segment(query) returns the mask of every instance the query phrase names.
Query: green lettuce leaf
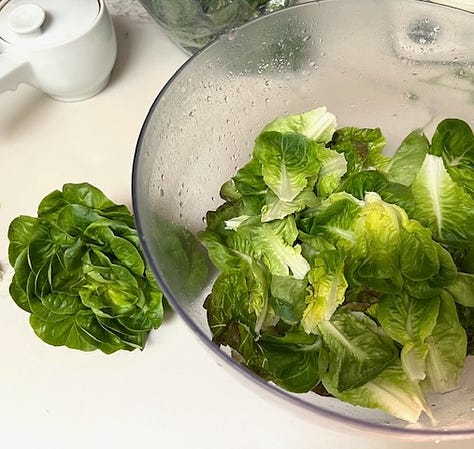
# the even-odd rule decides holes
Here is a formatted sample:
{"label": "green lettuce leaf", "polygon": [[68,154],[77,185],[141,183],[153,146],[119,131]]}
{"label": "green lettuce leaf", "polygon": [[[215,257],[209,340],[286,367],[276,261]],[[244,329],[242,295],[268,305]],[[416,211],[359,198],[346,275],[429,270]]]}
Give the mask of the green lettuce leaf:
{"label": "green lettuce leaf", "polygon": [[403,345],[410,342],[424,342],[427,337],[431,334],[436,324],[439,312],[440,305],[440,301],[439,297],[434,298],[427,300],[413,298],[405,293],[397,295],[385,295],[380,299],[377,309],[377,319],[386,333],[394,340]]}
{"label": "green lettuce leaf", "polygon": [[474,235],[474,199],[458,184],[453,180],[446,169],[442,158],[430,154],[425,157],[423,164],[412,185],[412,190],[415,202],[413,217],[432,231],[434,238],[440,242],[457,247],[462,247],[474,243]]}
{"label": "green lettuce leaf", "polygon": [[328,242],[342,250],[346,250],[352,247],[355,241],[355,227],[362,210],[361,206],[363,203],[352,196],[343,192],[332,194],[322,202],[320,206],[303,211],[297,224],[301,230],[309,235],[319,237],[321,241]]}
{"label": "green lettuce leaf", "polygon": [[406,137],[394,154],[387,167],[386,172],[389,180],[409,187],[413,182],[424,161],[425,157],[430,150],[430,143],[424,134],[420,130],[415,130]]}
{"label": "green lettuce leaf", "polygon": [[291,331],[282,336],[264,335],[258,344],[261,348],[268,361],[268,369],[270,373],[270,379],[278,385],[289,391],[297,393],[303,393],[311,390],[320,382],[319,371],[319,356],[320,342],[317,337],[309,338],[306,334],[296,331]]}
{"label": "green lettuce leaf", "polygon": [[460,304],[456,304],[456,306],[460,323],[466,332],[467,340],[467,354],[472,356],[474,353],[474,307],[467,307]]}
{"label": "green lettuce leaf", "polygon": [[410,216],[414,206],[414,200],[411,190],[405,185],[395,182],[390,182],[385,174],[377,170],[365,170],[367,171],[356,172],[347,177],[341,182],[336,191],[341,192],[346,192],[361,200],[365,198],[366,193],[373,192],[378,193],[383,200],[389,203],[398,205],[407,211]]}
{"label": "green lettuce leaf", "polygon": [[374,321],[363,314],[338,310],[334,313],[329,321],[321,321],[318,326],[318,331],[322,338],[323,343],[320,361],[321,367],[322,379],[325,386],[328,381],[332,388],[330,389],[340,392],[353,389],[362,385],[377,377],[384,369],[391,365],[398,356],[398,352],[392,340],[387,336],[381,333]]}
{"label": "green lettuce leaf", "polygon": [[268,307],[268,286],[269,280],[265,270],[258,263],[254,262],[239,269],[226,270],[220,274],[213,285],[212,292],[206,300],[205,307],[207,311],[208,321],[215,340],[224,344],[229,344],[220,338],[220,334],[225,331],[226,326],[231,322],[235,321],[246,326],[253,335],[258,335],[267,317]]}
{"label": "green lettuce leaf", "polygon": [[[272,200],[263,206],[261,212],[261,222],[268,222],[273,220],[282,219],[290,215],[303,210],[308,207],[314,207],[318,205],[319,201],[311,188],[305,188],[302,192],[297,195],[293,201],[284,201],[275,196],[271,196]],[[268,198],[271,195],[267,195]]]}
{"label": "green lettuce leaf", "polygon": [[278,317],[282,320],[289,324],[296,325],[300,322],[305,306],[305,299],[307,292],[307,288],[308,284],[307,280],[298,280],[291,276],[287,276],[283,277],[279,276],[272,276],[270,289],[271,289],[270,303]]}
{"label": "green lettuce leaf", "polygon": [[324,321],[330,320],[337,307],[345,300],[345,292],[348,285],[344,275],[344,263],[345,257],[340,251],[327,251],[314,259],[308,277],[309,284],[306,299],[306,306],[301,319],[301,324],[306,333],[313,333],[317,332],[318,324]]}
{"label": "green lettuce leaf", "polygon": [[347,174],[349,175],[355,172],[374,169],[384,171],[388,166],[390,159],[382,154],[382,151],[385,146],[386,141],[380,129],[347,127],[339,129],[334,133],[331,144],[331,149],[343,154],[347,161]]}
{"label": "green lettuce leaf", "polygon": [[315,188],[318,196],[323,197],[327,196],[334,192],[338,187],[342,178],[345,174],[347,170],[347,162],[343,154],[341,154],[331,149],[322,147],[318,149],[318,159],[320,163],[320,170],[317,176]]}
{"label": "green lettuce leaf", "polygon": [[431,154],[441,157],[447,170],[453,181],[460,185],[467,192],[472,196],[474,195],[474,133],[468,124],[462,120],[450,118],[452,119],[446,119],[439,123],[433,135],[432,142]]}
{"label": "green lettuce leaf", "polygon": [[267,125],[265,127],[262,132],[275,131],[282,133],[296,133],[301,134],[311,140],[325,144],[330,141],[336,129],[336,119],[334,115],[328,112],[324,106],[316,109],[300,114],[277,118]]}
{"label": "green lettuce leaf", "polygon": [[295,221],[293,216],[289,216],[282,220],[277,220],[267,223],[251,222],[247,221],[242,225],[236,228],[236,232],[249,242],[252,246],[255,257],[260,258],[274,276],[287,276],[291,274],[297,279],[303,279],[306,275],[310,268],[308,263],[301,253],[301,245],[295,243],[298,233]]}
{"label": "green lettuce leaf", "polygon": [[401,243],[399,210],[394,206],[382,201],[379,195],[375,193],[367,193],[360,217],[356,222],[354,231],[355,241],[350,253],[347,263],[347,274],[349,283],[355,286],[362,286],[388,293],[401,291],[403,284],[403,280],[399,265]]}
{"label": "green lettuce leaf", "polygon": [[262,164],[262,172],[264,181],[272,191],[276,194],[278,198],[284,201],[293,201],[299,193],[303,191],[308,184],[309,179],[317,175],[320,168],[320,164],[318,158],[318,148],[322,145],[310,140],[301,134],[291,133],[281,133],[273,131],[269,131],[261,134],[257,138],[253,152],[253,156]]}
{"label": "green lettuce leaf", "polygon": [[467,307],[474,307],[474,274],[459,272],[456,277],[455,281],[447,286],[446,289],[452,296],[457,303]]}
{"label": "green lettuce leaf", "polygon": [[411,297],[404,293],[397,295],[386,295],[381,298],[376,310],[377,319],[386,333],[395,341],[403,345],[400,357],[403,368],[408,377],[415,382],[426,378],[426,361],[431,347],[425,341],[432,333],[437,322],[440,306],[440,298],[420,299]]}
{"label": "green lettuce leaf", "polygon": [[423,412],[432,418],[432,414],[421,389],[417,383],[410,380],[402,368],[400,362],[396,360],[376,377],[363,385],[346,391],[339,391],[325,378],[324,383],[327,390],[336,397],[351,404],[371,408],[376,408],[386,412],[393,416],[397,417],[411,423],[416,423]]}
{"label": "green lettuce leaf", "polygon": [[426,362],[426,379],[421,383],[424,389],[431,392],[442,393],[448,392],[458,387],[460,377],[462,373],[467,350],[467,340],[466,333],[459,321],[455,302],[449,293],[443,292],[441,298],[439,312],[437,322],[430,335],[426,338],[426,342],[429,346],[429,350]]}

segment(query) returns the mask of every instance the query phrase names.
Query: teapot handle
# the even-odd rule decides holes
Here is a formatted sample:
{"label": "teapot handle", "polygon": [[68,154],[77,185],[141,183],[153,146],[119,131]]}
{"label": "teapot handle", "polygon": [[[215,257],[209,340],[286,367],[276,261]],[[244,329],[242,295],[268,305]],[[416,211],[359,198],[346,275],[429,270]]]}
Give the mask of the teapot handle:
{"label": "teapot handle", "polygon": [[20,83],[27,83],[31,82],[32,74],[29,62],[22,60],[12,58],[5,53],[0,53],[0,93],[11,90],[15,91]]}

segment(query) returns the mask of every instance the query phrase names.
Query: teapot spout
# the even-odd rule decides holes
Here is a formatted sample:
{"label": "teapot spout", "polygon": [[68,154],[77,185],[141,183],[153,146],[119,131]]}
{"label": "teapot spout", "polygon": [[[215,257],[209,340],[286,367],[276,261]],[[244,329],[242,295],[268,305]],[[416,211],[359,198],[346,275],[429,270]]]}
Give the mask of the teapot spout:
{"label": "teapot spout", "polygon": [[33,75],[31,69],[30,63],[24,60],[19,60],[11,58],[5,54],[0,54],[0,93],[7,91],[15,91],[20,83],[26,83],[31,84]]}

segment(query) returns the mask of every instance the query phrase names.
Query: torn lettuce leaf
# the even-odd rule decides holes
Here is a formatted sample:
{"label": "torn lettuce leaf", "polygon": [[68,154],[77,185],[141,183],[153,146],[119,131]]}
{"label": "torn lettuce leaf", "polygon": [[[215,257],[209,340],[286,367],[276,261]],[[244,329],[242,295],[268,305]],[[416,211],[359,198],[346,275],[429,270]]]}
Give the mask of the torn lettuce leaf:
{"label": "torn lettuce leaf", "polygon": [[259,343],[263,353],[266,357],[268,361],[268,369],[270,373],[270,379],[278,385],[289,391],[297,393],[303,393],[311,390],[320,382],[319,367],[319,355],[320,341],[315,335],[311,336],[299,331],[291,331],[282,336],[276,336],[269,334],[263,335]]}

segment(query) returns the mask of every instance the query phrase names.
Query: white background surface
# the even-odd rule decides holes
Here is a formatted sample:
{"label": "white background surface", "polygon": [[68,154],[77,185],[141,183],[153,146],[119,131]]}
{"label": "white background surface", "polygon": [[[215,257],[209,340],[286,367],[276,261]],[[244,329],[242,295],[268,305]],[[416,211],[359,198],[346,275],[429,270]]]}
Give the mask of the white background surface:
{"label": "white background surface", "polygon": [[317,448],[346,449],[428,449],[472,449],[473,442],[434,442],[417,443],[376,438],[351,429],[335,429],[314,417],[313,422],[304,420],[280,403],[251,389],[217,363],[184,325],[179,317],[170,315],[162,327],[153,333],[144,352],[123,352],[109,356],[98,353],[86,353],[48,346],[37,338],[29,326],[27,314],[18,308],[7,294],[11,273],[7,260],[7,228],[12,219],[21,214],[34,215],[39,202],[46,194],[68,182],[88,181],[101,189],[116,202],[130,205],[131,166],[138,133],[149,107],[162,86],[186,58],[153,23],[141,23],[125,18],[115,18],[119,44],[119,57],[111,83],[103,93],[86,102],[67,104],[54,101],[28,86],[0,95],[0,262],[7,272],[0,284],[0,449],[100,449],[104,448],[231,449],[313,449]]}

